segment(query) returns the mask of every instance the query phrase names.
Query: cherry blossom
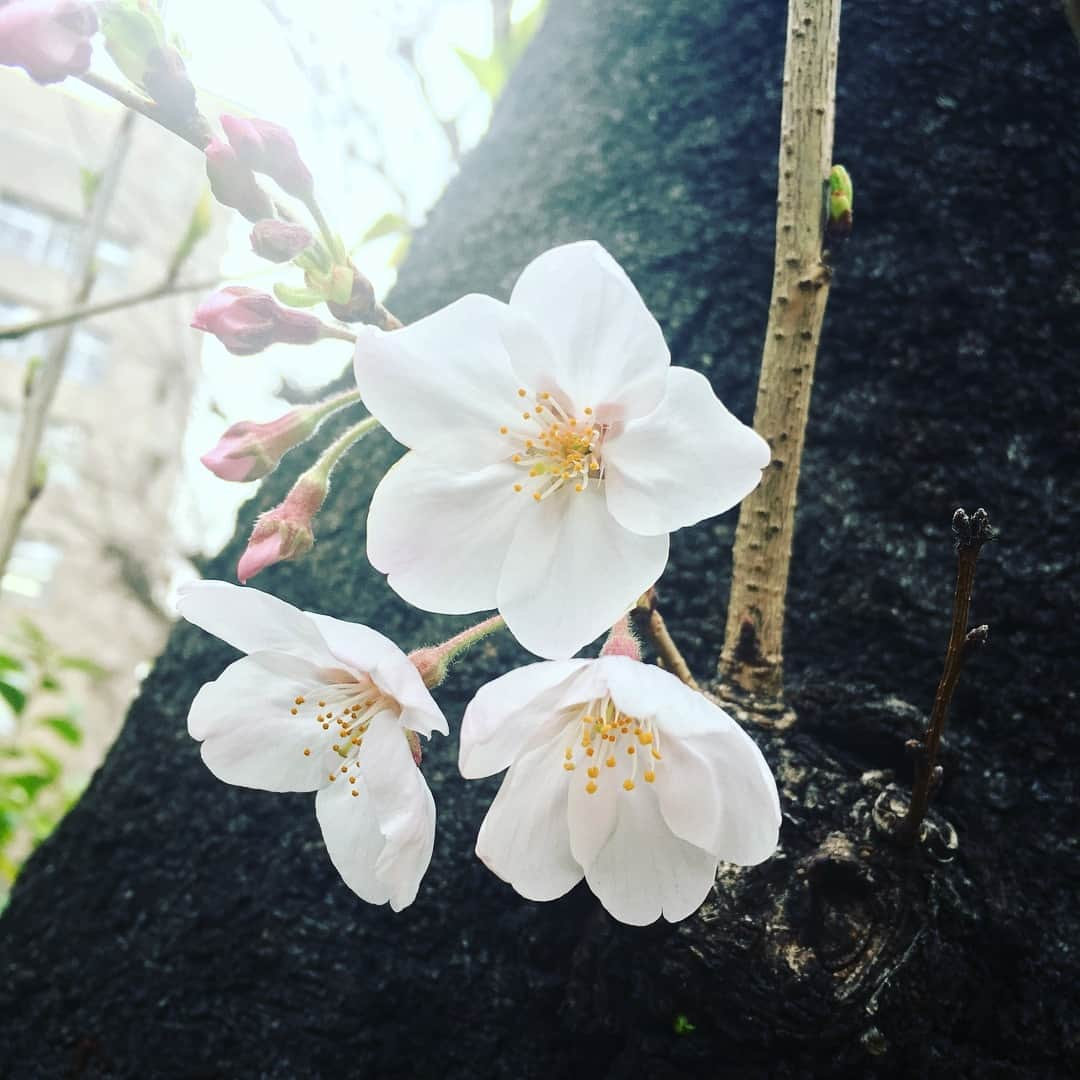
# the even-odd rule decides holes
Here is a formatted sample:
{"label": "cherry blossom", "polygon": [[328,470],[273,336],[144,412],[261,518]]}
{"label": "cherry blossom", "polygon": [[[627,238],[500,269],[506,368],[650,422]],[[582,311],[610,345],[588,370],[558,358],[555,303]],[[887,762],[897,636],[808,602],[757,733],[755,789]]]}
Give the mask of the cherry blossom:
{"label": "cherry blossom", "polygon": [[660,575],[668,558],[668,533],[729,509],[755,487],[769,458],[768,444],[727,410],[702,374],[673,366],[660,328],[625,273],[601,246],[586,241],[551,249],[523,271],[508,303],[473,294],[401,330],[362,329],[355,352],[356,380],[366,404],[396,439],[412,450],[387,473],[374,494],[368,520],[368,558],[405,600],[425,610],[456,614],[498,608],[513,634],[530,651],[548,658],[566,658],[613,624]]}
{"label": "cherry blossom", "polygon": [[476,779],[509,769],[480,829],[475,850],[488,867],[527,899],[550,900],[562,896],[583,878],[612,917],[631,925],[645,925],[662,916],[672,923],[688,916],[704,902],[713,885],[719,861],[751,866],[768,858],[776,848],[781,817],[775,781],[757,745],[722,709],[666,672],[617,654],[596,659],[537,663],[512,671],[484,686],[466,709],[461,732],[459,765],[463,776]]}
{"label": "cherry blossom", "polygon": [[331,860],[349,888],[366,901],[400,910],[413,902],[433,851],[435,803],[414,758],[417,737],[449,730],[415,666],[391,641],[368,627],[300,610],[268,594],[216,581],[204,581],[182,588],[178,608],[186,619],[248,654],[201,688],[189,709],[188,732],[202,743],[202,758],[213,774],[226,783],[272,791],[316,791],[316,813]]}

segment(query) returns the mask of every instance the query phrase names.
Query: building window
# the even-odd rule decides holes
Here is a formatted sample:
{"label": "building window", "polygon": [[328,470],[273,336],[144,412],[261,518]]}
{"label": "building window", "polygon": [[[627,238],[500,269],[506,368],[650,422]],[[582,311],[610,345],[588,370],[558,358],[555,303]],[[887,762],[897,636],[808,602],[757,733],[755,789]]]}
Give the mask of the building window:
{"label": "building window", "polygon": [[[7,250],[21,257],[72,274],[75,269],[74,263],[83,223],[68,218],[57,216],[4,195],[0,195],[0,250]],[[95,254],[98,270],[97,284],[113,289],[123,282],[131,255],[129,246],[115,239],[106,237],[99,241]]]}
{"label": "building window", "polygon": [[[73,331],[69,344],[64,376],[74,382],[84,385],[95,385],[103,380],[107,364],[108,341],[103,335],[84,326],[77,326]],[[0,357],[24,363],[33,356],[42,356],[48,344],[48,335],[41,330],[17,339],[0,339]],[[32,308],[0,298],[0,325],[15,324],[32,318],[39,313]]]}
{"label": "building window", "polygon": [[[81,464],[86,452],[86,432],[76,424],[51,419],[46,426],[39,455],[47,462],[47,487],[75,488],[79,486]],[[9,409],[0,408],[0,468],[6,469],[14,461],[21,421],[18,414]]]}
{"label": "building window", "polygon": [[15,544],[6,569],[0,581],[0,591],[32,600],[41,600],[62,558],[62,550],[56,545],[42,540],[20,539]]}

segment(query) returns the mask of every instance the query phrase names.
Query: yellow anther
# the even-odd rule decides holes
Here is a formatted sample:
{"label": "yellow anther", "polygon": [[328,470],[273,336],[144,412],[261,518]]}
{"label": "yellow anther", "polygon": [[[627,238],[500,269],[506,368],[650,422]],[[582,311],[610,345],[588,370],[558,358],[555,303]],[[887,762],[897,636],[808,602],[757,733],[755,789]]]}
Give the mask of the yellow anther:
{"label": "yellow anther", "polygon": [[534,447],[534,443],[532,439],[527,439],[525,444],[526,448],[530,448]]}
{"label": "yellow anther", "polygon": [[290,711],[293,716],[297,715],[299,710],[295,707],[291,707]]}
{"label": "yellow anther", "polygon": [[318,707],[321,708],[325,708],[327,702],[323,701],[319,701],[318,703]]}
{"label": "yellow anther", "polygon": [[522,492],[523,488],[522,484],[516,482],[513,486],[513,490],[516,492]]}
{"label": "yellow anther", "polygon": [[544,410],[544,406],[538,403],[535,407],[535,412],[539,414]]}
{"label": "yellow anther", "polygon": [[329,780],[332,782],[336,780],[336,774],[334,773],[330,773],[329,776]]}
{"label": "yellow anther", "polygon": [[310,748],[305,748],[303,752],[304,756],[308,757],[312,754]]}
{"label": "yellow anther", "polygon": [[299,706],[305,703],[305,698],[302,696],[298,696],[294,699],[294,703]]}
{"label": "yellow anther", "polygon": [[527,391],[523,388],[519,388],[517,392],[519,397],[523,398],[527,396]]}
{"label": "yellow anther", "polygon": [[542,496],[541,496],[540,492],[534,492],[533,495],[534,500],[538,502],[541,501]]}
{"label": "yellow anther", "polygon": [[350,776],[349,779],[350,784],[355,784],[356,782],[356,776]]}
{"label": "yellow anther", "polygon": [[597,785],[594,781],[590,781],[586,784],[585,789],[588,794],[594,794],[597,790]]}
{"label": "yellow anther", "polygon": [[654,737],[651,732],[645,732],[638,730],[636,733],[640,744],[645,745],[649,745],[653,743]]}
{"label": "yellow anther", "polygon": [[574,771],[576,767],[575,763],[571,761],[566,761],[563,765],[564,770],[569,771]]}
{"label": "yellow anther", "polygon": [[585,407],[584,411],[585,415],[587,415],[591,416],[593,413],[593,411],[592,407]]}
{"label": "yellow anther", "polygon": [[599,771],[598,767],[594,766],[590,766],[587,771],[590,778],[595,778],[599,775]]}
{"label": "yellow anther", "polygon": [[522,413],[522,418],[526,420],[530,419],[531,415],[530,411],[526,411]]}
{"label": "yellow anther", "polygon": [[575,491],[579,493],[584,492],[584,485],[579,483],[575,485]]}
{"label": "yellow anther", "polygon": [[644,780],[649,783],[653,783],[655,780],[655,772],[651,770],[647,770],[643,775]]}
{"label": "yellow anther", "polygon": [[567,761],[572,760],[573,753],[571,748],[567,747],[564,752],[564,756]]}
{"label": "yellow anther", "polygon": [[629,755],[633,755],[636,751],[635,745],[631,745],[626,748],[626,753]]}
{"label": "yellow anther", "polygon": [[540,399],[545,401],[549,400],[551,396],[549,392],[542,392],[540,395]]}
{"label": "yellow anther", "polygon": [[513,454],[511,460],[515,463],[520,463],[521,459],[521,454]]}
{"label": "yellow anther", "polygon": [[328,722],[324,722],[322,725],[323,730],[328,730],[330,725]]}
{"label": "yellow anther", "polygon": [[590,462],[590,470],[595,471],[599,471],[600,467],[598,463],[594,460]]}
{"label": "yellow anther", "polygon": [[359,790],[358,790],[354,788],[351,790],[351,794],[354,798],[359,796]]}
{"label": "yellow anther", "polygon": [[624,790],[629,791],[633,790],[635,786],[634,781],[628,778],[629,779],[624,780],[623,785]]}
{"label": "yellow anther", "polygon": [[340,748],[338,744],[333,744],[331,749],[335,752],[339,752],[340,754]]}
{"label": "yellow anther", "polygon": [[611,768],[615,767],[616,759],[612,756],[605,761],[605,766]]}
{"label": "yellow anther", "polygon": [[590,746],[586,748],[586,755],[592,758],[595,754],[595,749]]}
{"label": "yellow anther", "polygon": [[501,426],[499,430],[501,435],[502,434],[504,435],[508,434],[508,427],[506,426]]}
{"label": "yellow anther", "polygon": [[657,760],[661,760],[661,754],[657,749],[653,748],[651,751],[652,757]]}

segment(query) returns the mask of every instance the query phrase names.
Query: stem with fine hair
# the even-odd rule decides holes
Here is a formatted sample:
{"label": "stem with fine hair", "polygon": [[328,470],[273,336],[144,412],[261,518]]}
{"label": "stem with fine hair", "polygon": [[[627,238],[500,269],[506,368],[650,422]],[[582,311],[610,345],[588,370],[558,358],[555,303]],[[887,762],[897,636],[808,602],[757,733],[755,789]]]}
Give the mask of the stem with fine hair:
{"label": "stem with fine hair", "polygon": [[831,167],[841,0],[789,0],[779,155],[778,204],[773,286],[753,426],[770,444],[773,458],[759,485],[741,504],[733,556],[732,581],[719,674],[728,682],[767,701],[783,697],[782,640],[798,481],[816,357],[832,272],[823,257],[825,192]]}

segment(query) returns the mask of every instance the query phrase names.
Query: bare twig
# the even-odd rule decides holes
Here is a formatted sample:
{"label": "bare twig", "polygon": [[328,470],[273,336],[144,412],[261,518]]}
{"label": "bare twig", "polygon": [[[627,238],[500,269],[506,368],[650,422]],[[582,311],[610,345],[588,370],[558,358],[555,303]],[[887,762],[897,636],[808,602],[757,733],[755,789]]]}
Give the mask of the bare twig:
{"label": "bare twig", "polygon": [[767,701],[783,696],[782,635],[794,524],[797,487],[817,349],[832,275],[823,258],[823,208],[832,152],[841,0],[789,0],[781,125],[774,281],[753,427],[770,442],[773,457],[758,488],[742,502],[735,541],[731,590],[720,670],[723,678]]}
{"label": "bare twig", "polygon": [[639,601],[633,612],[636,620],[653,645],[663,668],[675,675],[688,686],[696,691],[700,689],[685,660],[668,631],[664,620],[656,604],[655,589],[651,589]]}
{"label": "bare twig", "polygon": [[[38,457],[50,410],[63,374],[67,351],[73,331],[72,323],[68,322],[58,329],[39,368],[34,374],[27,392],[15,455],[8,477],[7,487],[0,513],[0,575],[7,565],[23,522],[43,486]],[[129,111],[123,115],[92,203],[89,218],[81,235],[75,261],[78,276],[73,298],[77,306],[86,302],[93,286],[95,273],[94,257],[97,246],[104,233],[107,216],[118,186],[119,179],[130,142],[135,114]]]}
{"label": "bare twig", "polygon": [[77,304],[69,308],[22,322],[0,327],[0,340],[18,339],[35,332],[103,315],[164,297],[211,289],[221,281],[220,276],[199,282],[173,283],[165,280],[149,288],[132,293],[92,303]]}
{"label": "bare twig", "polygon": [[212,137],[208,121],[199,113],[193,114],[188,123],[181,123],[172,115],[149,98],[109,79],[92,72],[79,76],[81,81],[113,98],[129,110],[144,116],[186,141],[201,153]]}
{"label": "bare twig", "polygon": [[954,595],[952,622],[943,671],[937,690],[927,731],[922,741],[913,744],[917,754],[915,783],[909,808],[899,827],[898,836],[909,844],[917,837],[933,791],[940,779],[941,771],[936,762],[948,709],[965,660],[973,649],[986,643],[989,630],[985,625],[968,630],[968,620],[977,560],[982,547],[993,535],[986,510],[980,508],[969,517],[963,509],[958,509],[952,519],[958,557],[957,577]]}

